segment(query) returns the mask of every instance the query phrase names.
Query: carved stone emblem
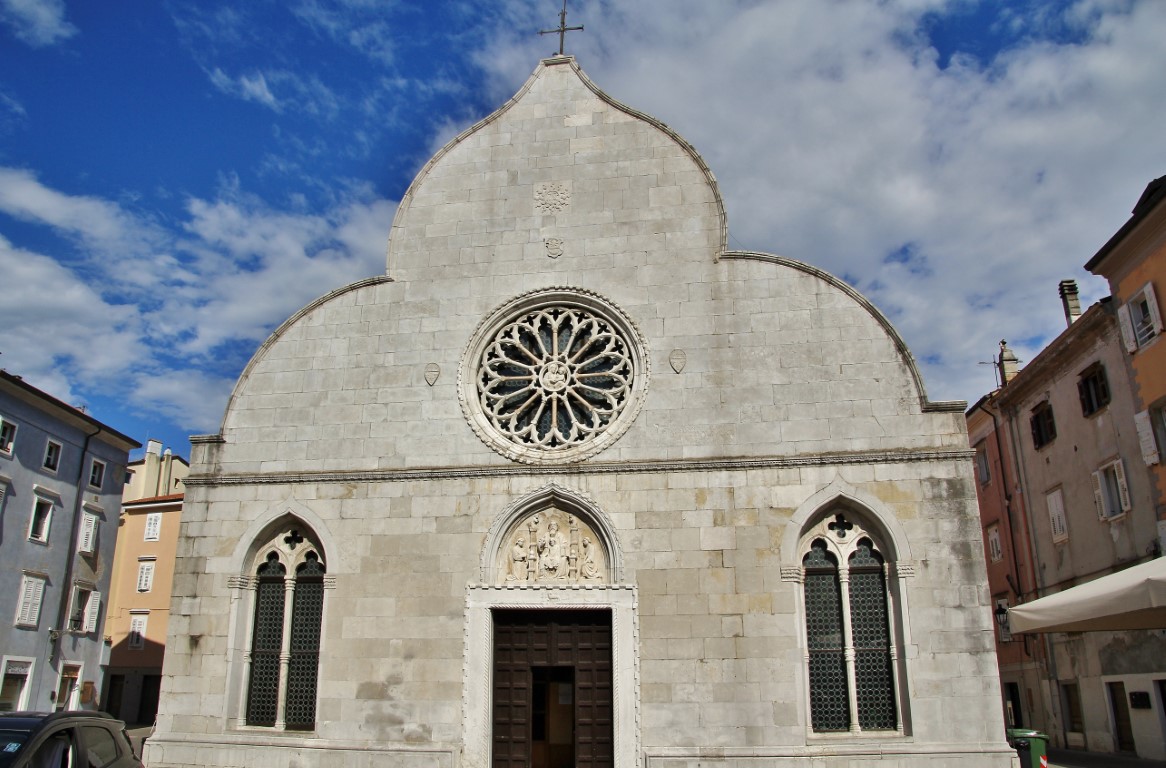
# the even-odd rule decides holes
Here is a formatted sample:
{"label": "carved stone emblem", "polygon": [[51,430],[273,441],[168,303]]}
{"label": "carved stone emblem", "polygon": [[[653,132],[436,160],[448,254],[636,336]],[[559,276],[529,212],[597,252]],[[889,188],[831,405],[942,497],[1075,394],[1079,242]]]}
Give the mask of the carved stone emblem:
{"label": "carved stone emblem", "polygon": [[570,192],[563,184],[553,182],[536,186],[534,191],[535,205],[536,209],[544,213],[556,213],[566,208],[570,201]]}
{"label": "carved stone emblem", "polygon": [[425,381],[429,386],[433,386],[440,376],[440,367],[435,363],[430,362],[426,367],[424,374]]}
{"label": "carved stone emblem", "polygon": [[683,349],[674,349],[669,356],[669,362],[674,371],[679,374],[685,368],[687,357]]}
{"label": "carved stone emblem", "polygon": [[606,583],[608,571],[607,555],[594,531],[574,515],[551,508],[529,516],[513,529],[500,549],[496,570],[496,583],[548,583],[553,584]]}
{"label": "carved stone emblem", "polygon": [[553,259],[555,259],[564,254],[564,243],[562,239],[553,237],[544,239],[547,256]]}

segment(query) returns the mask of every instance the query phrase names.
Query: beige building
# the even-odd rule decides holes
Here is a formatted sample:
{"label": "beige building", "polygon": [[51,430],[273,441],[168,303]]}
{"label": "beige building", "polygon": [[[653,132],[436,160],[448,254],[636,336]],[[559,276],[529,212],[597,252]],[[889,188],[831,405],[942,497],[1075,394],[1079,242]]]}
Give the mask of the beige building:
{"label": "beige building", "polygon": [[1016,755],[1006,746],[963,402],[930,402],[906,346],[883,316],[843,281],[789,257],[727,249],[727,221],[715,179],[695,150],[666,125],[615,101],[587,79],[570,56],[545,60],[511,102],[451,141],[420,171],[391,224],[386,274],[339,288],[296,313],[258,350],[232,393],[219,434],[196,437],[184,507],[158,725],[145,756],[151,766],[361,765],[408,768],[794,766],[1008,767]]}
{"label": "beige building", "polygon": [[110,600],[105,632],[110,649],[102,693],[102,709],[129,723],[150,725],[156,717],[169,618],[176,551],[183,504],[182,482],[189,472],[188,462],[166,450],[163,454],[160,442],[149,440],[143,458],[128,464],[130,476],[124,491],[111,579]]}
{"label": "beige building", "polygon": [[[1153,557],[1158,534],[1152,492],[1154,482],[1143,461],[1115,302],[1108,298],[1090,307],[992,397],[1007,426],[1009,450],[1015,455],[1018,486],[1024,493],[1036,572],[1036,591],[1024,594],[1021,603],[1068,589]],[[1025,638],[1013,636],[1038,658],[1047,655],[1039,697],[1034,700],[1034,723],[1049,732],[1055,745],[1101,752],[1126,752],[1153,759],[1166,759],[1166,729],[1162,707],[1166,670],[1161,639],[1153,631],[1135,630],[1115,632],[1063,632]]]}

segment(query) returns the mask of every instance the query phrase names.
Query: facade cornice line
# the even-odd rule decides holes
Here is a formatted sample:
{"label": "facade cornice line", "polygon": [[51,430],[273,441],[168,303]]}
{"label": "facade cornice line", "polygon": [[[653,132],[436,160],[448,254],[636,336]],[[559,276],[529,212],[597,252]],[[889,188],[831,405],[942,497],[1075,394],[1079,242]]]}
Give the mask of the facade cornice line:
{"label": "facade cornice line", "polygon": [[734,457],[715,459],[684,459],[659,461],[609,462],[572,466],[540,466],[536,465],[445,467],[399,469],[345,470],[318,472],[261,472],[192,474],[185,479],[187,487],[259,484],[283,484],[429,481],[520,476],[597,475],[620,473],[663,473],[697,471],[720,471],[793,468],[844,465],[912,463],[971,459],[975,452],[969,449],[894,451],[875,451],[840,454],[820,454],[786,457]]}

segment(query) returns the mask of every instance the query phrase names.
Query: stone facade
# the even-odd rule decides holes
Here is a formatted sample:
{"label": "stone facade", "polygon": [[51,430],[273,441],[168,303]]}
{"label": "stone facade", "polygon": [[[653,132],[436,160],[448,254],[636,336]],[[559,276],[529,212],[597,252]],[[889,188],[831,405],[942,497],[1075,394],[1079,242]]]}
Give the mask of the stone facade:
{"label": "stone facade", "polygon": [[[390,235],[386,275],[341,288],[292,316],[259,350],[237,384],[218,435],[196,438],[183,515],[158,728],[146,751],[151,766],[373,765],[454,768],[501,765],[499,617],[604,615],[610,672],[607,755],[595,765],[801,765],[811,755],[819,766],[1007,766],[990,612],[962,403],[930,403],[906,347],[882,315],[845,283],[806,264],[770,254],[728,251],[726,218],[714,177],[693,149],[666,126],[611,99],[588,81],[570,57],[544,61],[513,100],[451,142],[423,169],[399,206]],[[841,550],[849,530],[864,533],[887,624],[883,721],[814,728],[806,630],[807,552],[813,540]],[[314,720],[291,728],[299,694],[279,692],[271,725],[248,725],[251,674],[259,663],[253,622],[267,562],[289,575],[310,550],[325,567]],[[836,701],[844,717],[867,706],[853,683],[861,652],[848,648],[849,692]],[[860,568],[843,565],[842,594],[859,592]]]}

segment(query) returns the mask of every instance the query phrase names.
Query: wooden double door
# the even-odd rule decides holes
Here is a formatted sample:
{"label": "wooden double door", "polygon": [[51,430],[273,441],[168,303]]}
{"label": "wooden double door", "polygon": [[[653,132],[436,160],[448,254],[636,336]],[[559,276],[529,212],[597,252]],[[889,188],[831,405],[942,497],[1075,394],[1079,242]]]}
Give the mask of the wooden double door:
{"label": "wooden double door", "polygon": [[494,610],[493,615],[494,629],[493,733],[492,768],[613,768],[613,701],[611,612],[607,610]]}

